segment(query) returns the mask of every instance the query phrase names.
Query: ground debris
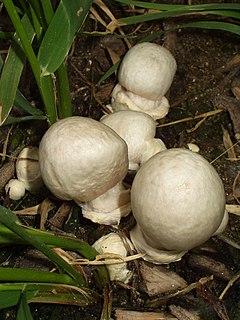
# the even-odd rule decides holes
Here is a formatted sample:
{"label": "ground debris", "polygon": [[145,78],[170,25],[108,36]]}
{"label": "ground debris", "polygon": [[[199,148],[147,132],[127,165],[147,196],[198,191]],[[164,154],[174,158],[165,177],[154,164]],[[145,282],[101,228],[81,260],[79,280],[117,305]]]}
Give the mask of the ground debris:
{"label": "ground debris", "polygon": [[203,285],[196,288],[197,294],[200,297],[207,301],[209,305],[213,308],[218,315],[221,320],[230,320],[228,316],[226,308],[224,302],[214,295],[209,286]]}
{"label": "ground debris", "polygon": [[157,265],[153,265],[149,263],[145,262],[140,262],[140,272],[143,279],[143,282],[141,286],[144,291],[150,296],[152,296],[173,291],[187,287],[187,282],[181,277],[176,273],[170,270],[163,266]]}
{"label": "ground debris", "polygon": [[202,255],[192,254],[188,259],[188,264],[194,269],[199,269],[203,271],[205,273],[212,274],[216,277],[223,280],[228,281],[232,278],[233,274],[232,273],[222,262],[218,261],[215,260],[207,256]]}
{"label": "ground debris", "polygon": [[232,121],[234,131],[235,135],[235,137],[238,141],[240,138],[240,104],[238,100],[234,98],[227,95],[219,95],[213,99],[213,103],[216,108],[227,110],[229,114]]}
{"label": "ground debris", "polygon": [[179,306],[174,305],[170,305],[169,308],[172,314],[177,317],[178,320],[200,320],[199,316]]}
{"label": "ground debris", "polygon": [[116,319],[117,320],[176,320],[178,319],[168,314],[161,312],[147,312],[131,311],[127,310],[117,309],[115,313]]}

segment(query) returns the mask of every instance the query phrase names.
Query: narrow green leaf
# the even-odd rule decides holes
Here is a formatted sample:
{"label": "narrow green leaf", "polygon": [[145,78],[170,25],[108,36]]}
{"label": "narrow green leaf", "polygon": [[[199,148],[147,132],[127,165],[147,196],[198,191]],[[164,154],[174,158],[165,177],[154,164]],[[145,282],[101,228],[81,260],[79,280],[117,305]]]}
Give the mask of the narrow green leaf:
{"label": "narrow green leaf", "polygon": [[3,309],[11,307],[17,305],[19,301],[21,295],[21,291],[17,290],[15,291],[11,291],[11,293],[4,291],[0,292],[0,310]]}
{"label": "narrow green leaf", "polygon": [[44,115],[34,115],[32,116],[15,117],[8,117],[4,122],[2,125],[2,126],[18,123],[27,122],[25,121],[40,120],[45,120],[48,118]]}
{"label": "narrow green leaf", "polygon": [[33,246],[40,251],[45,255],[54,263],[61,269],[70,275],[76,282],[80,286],[85,285],[85,281],[81,275],[69,264],[57,254],[52,250],[43,242],[37,238],[32,236],[32,234],[22,227],[19,220],[14,213],[0,205],[0,222],[8,228],[14,232],[23,239],[29,244]]}
{"label": "narrow green leaf", "polygon": [[41,73],[40,66],[30,41],[27,34],[27,30],[20,19],[16,8],[12,0],[2,0],[3,3],[6,9],[10,19],[16,30],[16,32],[20,40],[19,40],[27,57],[29,62],[36,81],[44,104],[49,124],[54,123],[57,119],[56,107],[55,102],[55,96],[52,79],[50,76],[43,78],[41,77]]}
{"label": "narrow green leaf", "polygon": [[39,109],[38,109],[31,104],[23,95],[19,90],[17,90],[15,99],[14,104],[14,106],[23,110],[29,114],[34,116],[43,115],[43,112]]}
{"label": "narrow green leaf", "polygon": [[197,21],[199,22],[188,23],[179,25],[179,28],[195,28],[208,29],[212,29],[226,31],[239,35],[240,35],[240,26],[233,24],[224,22],[208,21]]}
{"label": "narrow green leaf", "polygon": [[75,36],[77,32],[85,20],[93,1],[94,0],[62,0],[59,4],[54,16],[47,30],[40,47],[38,55],[38,59],[42,70],[42,75],[45,76],[50,74],[56,71],[65,59],[73,42]]}
{"label": "narrow green leaf", "polygon": [[[0,126],[2,122],[3,123],[9,114],[13,105],[19,83],[23,68],[25,59],[25,55],[22,48],[17,35],[15,35],[13,43],[10,49],[2,71],[0,83]],[[26,14],[23,18],[21,23],[26,27],[27,33],[28,41],[32,41],[34,37],[34,31],[30,22]]]}
{"label": "narrow green leaf", "polygon": [[71,277],[66,274],[61,274],[50,272],[32,269],[26,269],[20,268],[22,269],[10,268],[1,268],[0,266],[0,282],[30,282],[51,283],[55,283],[71,285],[76,285],[76,283]]}
{"label": "narrow green leaf", "polygon": [[113,74],[116,72],[120,64],[121,60],[120,60],[117,62],[108,69],[106,73],[102,76],[98,82],[100,85],[103,82]]}
{"label": "narrow green leaf", "polygon": [[23,291],[25,292],[22,292],[19,306],[17,312],[17,316],[16,320],[33,320],[33,319],[28,303],[28,299],[34,297],[35,293],[33,292],[29,292]]}
{"label": "narrow green leaf", "polygon": [[124,3],[122,4],[132,5],[148,9],[161,10],[181,10],[183,9],[188,11],[207,10],[222,10],[229,9],[231,10],[240,9],[240,4],[209,4],[189,5],[178,5],[174,4],[174,5],[165,4],[149,2],[140,1],[128,0],[114,0],[117,2]]}
{"label": "narrow green leaf", "polygon": [[13,33],[11,32],[6,32],[0,31],[0,39],[12,39],[13,35]]}

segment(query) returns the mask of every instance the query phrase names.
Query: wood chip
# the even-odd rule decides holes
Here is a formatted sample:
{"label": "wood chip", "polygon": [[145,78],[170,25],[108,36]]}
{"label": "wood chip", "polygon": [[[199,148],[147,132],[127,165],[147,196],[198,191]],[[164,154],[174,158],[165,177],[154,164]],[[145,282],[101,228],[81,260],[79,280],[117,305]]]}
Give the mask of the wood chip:
{"label": "wood chip", "polygon": [[201,255],[193,254],[191,255],[190,255],[188,259],[188,263],[192,268],[201,270],[208,274],[212,274],[216,277],[223,280],[228,281],[232,278],[233,274],[232,273],[222,262],[218,261],[215,260],[207,256]]}
{"label": "wood chip", "polygon": [[162,312],[145,312],[131,311],[127,310],[117,309],[115,313],[116,320],[177,320],[177,318]]}
{"label": "wood chip", "polygon": [[185,280],[177,274],[163,266],[158,265],[154,265],[144,261],[140,263],[140,272],[143,279],[142,285],[142,289],[150,296],[152,296],[173,291],[187,287],[187,284]]}

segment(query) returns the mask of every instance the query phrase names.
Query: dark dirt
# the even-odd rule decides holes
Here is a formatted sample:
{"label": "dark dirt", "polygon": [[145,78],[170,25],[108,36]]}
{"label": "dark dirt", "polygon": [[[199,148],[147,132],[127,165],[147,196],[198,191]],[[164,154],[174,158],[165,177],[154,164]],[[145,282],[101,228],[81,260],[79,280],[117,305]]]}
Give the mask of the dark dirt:
{"label": "dark dirt", "polygon": [[[212,111],[218,107],[213,100],[223,94],[235,99],[231,89],[233,81],[240,78],[239,61],[235,64],[230,63],[235,56],[239,55],[240,47],[239,38],[221,31],[190,30],[179,30],[164,37],[158,37],[155,42],[165,45],[170,49],[177,61],[178,69],[169,93],[171,108],[168,115],[159,121],[160,125],[157,131],[157,136],[163,140],[168,148],[175,147],[187,147],[187,143],[193,143],[199,146],[201,154],[213,164],[224,182],[228,204],[239,204],[239,182],[237,178],[240,169],[239,154],[239,144],[234,147],[237,159],[230,161],[223,140],[223,129],[227,130],[233,143],[236,143],[235,134],[232,120],[228,111],[226,110],[208,117],[200,124],[201,118],[167,126],[161,126],[176,120],[199,115]],[[98,120],[103,114],[103,106],[110,102],[110,93],[116,81],[116,77],[112,76],[103,83],[97,84],[100,78],[112,64],[107,47],[122,55],[128,50],[123,40],[111,38],[87,36],[79,35],[76,39],[68,60],[69,73],[74,114],[93,118]],[[156,307],[147,307],[149,298],[145,293],[140,291],[138,285],[140,280],[138,276],[128,289],[118,284],[113,284],[113,318],[115,308],[144,311],[156,311],[165,310],[169,312],[168,306],[173,304],[199,313],[200,317],[189,318],[178,315],[177,319],[211,319],[236,320],[240,319],[239,286],[238,281],[231,287],[222,301],[217,298],[221,293],[227,284],[227,280],[217,276],[211,281],[187,294],[170,299],[166,298],[164,302]],[[205,245],[190,252],[181,261],[170,265],[170,269],[176,272],[186,280],[188,284],[199,281],[201,277],[213,274],[215,266],[209,269],[204,265],[191,263],[191,255],[204,255],[210,258],[223,263],[231,274],[236,274],[239,270],[240,254],[238,249],[222,240],[214,238]],[[49,320],[66,318],[70,320],[77,319],[100,319],[102,304],[84,309],[76,307],[56,305],[49,306],[41,305],[31,305],[34,319]],[[69,222],[64,225],[64,230],[72,233],[91,243],[108,230],[85,220],[81,217],[80,209],[73,204],[74,208],[74,214]],[[31,124],[16,125],[11,132],[8,154],[15,148],[14,142],[20,131],[25,144],[33,144],[37,145],[45,129],[41,124]],[[36,197],[29,195],[20,203],[8,203],[6,195],[2,193],[1,203],[12,209],[31,206],[44,200],[49,194],[43,193]],[[160,22],[143,25],[137,33],[137,38],[131,41],[132,44],[151,33],[161,29],[177,21],[165,21],[164,25]],[[229,224],[224,235],[235,244],[239,245],[239,217],[231,214]],[[19,250],[14,247],[10,253],[8,248],[1,251],[1,262],[8,260],[10,255],[13,262],[19,261]],[[34,100],[36,97],[31,80],[27,77],[22,79],[26,93]],[[1,311],[0,319],[15,319],[15,311],[11,310]],[[1,127],[0,142],[3,146],[9,128]],[[120,227],[128,230],[133,221],[131,216],[123,221]],[[38,226],[39,221],[35,218],[22,220],[29,224]],[[93,28],[92,21],[87,21],[86,29]],[[61,202],[52,199],[58,207]],[[137,270],[136,265],[130,264]]]}

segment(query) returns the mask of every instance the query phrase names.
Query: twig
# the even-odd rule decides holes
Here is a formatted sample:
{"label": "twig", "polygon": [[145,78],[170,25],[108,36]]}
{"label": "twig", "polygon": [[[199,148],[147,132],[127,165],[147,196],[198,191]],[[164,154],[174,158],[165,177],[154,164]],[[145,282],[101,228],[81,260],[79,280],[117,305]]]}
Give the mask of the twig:
{"label": "twig", "polygon": [[218,109],[211,111],[198,115],[191,117],[189,117],[181,119],[167,123],[159,125],[156,126],[158,127],[164,127],[174,125],[180,123],[194,120],[204,118],[215,115],[216,114],[220,113],[224,111],[223,109]]}

